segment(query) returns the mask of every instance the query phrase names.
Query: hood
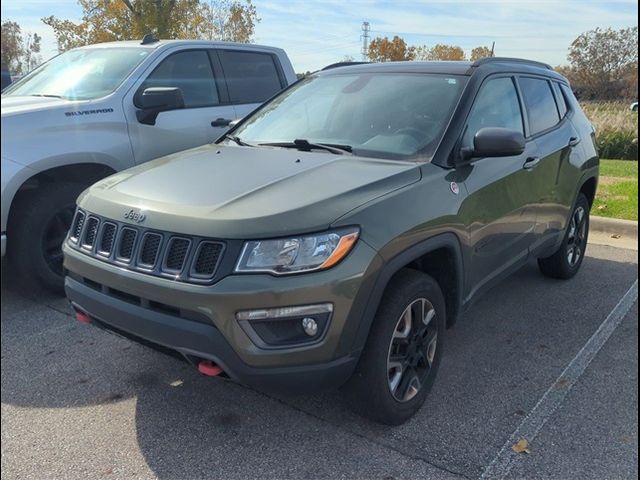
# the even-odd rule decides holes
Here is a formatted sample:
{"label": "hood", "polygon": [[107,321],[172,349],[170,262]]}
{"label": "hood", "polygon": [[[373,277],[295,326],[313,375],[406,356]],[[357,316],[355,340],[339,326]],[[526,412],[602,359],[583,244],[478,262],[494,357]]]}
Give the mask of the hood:
{"label": "hood", "polygon": [[110,177],[94,185],[80,197],[79,204],[88,211],[124,222],[124,214],[134,208],[145,212],[144,227],[219,238],[262,238],[324,230],[345,213],[369,201],[420,179],[420,170],[414,162],[390,161],[321,152],[303,152],[291,149],[208,145],[161,158]]}
{"label": "hood", "polygon": [[74,103],[64,99],[51,97],[23,96],[2,96],[1,101],[1,113],[3,118],[11,115],[34,112],[67,106]]}

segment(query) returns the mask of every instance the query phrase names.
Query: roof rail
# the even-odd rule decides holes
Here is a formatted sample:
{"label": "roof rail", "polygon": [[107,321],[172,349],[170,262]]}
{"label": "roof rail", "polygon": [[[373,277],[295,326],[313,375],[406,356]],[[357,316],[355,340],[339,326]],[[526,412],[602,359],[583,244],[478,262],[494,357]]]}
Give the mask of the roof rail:
{"label": "roof rail", "polygon": [[329,70],[335,68],[346,66],[365,64],[371,63],[372,62],[360,61],[346,61],[342,62],[339,62],[328,65],[321,69],[321,71]]}
{"label": "roof rail", "polygon": [[492,63],[517,63],[534,66],[550,70],[554,70],[550,65],[545,63],[531,60],[517,58],[503,57],[486,57],[475,61],[472,65],[472,67],[478,67],[485,64]]}
{"label": "roof rail", "polygon": [[155,43],[159,41],[159,39],[152,34],[145,34],[142,40],[141,41],[141,45],[145,45]]}

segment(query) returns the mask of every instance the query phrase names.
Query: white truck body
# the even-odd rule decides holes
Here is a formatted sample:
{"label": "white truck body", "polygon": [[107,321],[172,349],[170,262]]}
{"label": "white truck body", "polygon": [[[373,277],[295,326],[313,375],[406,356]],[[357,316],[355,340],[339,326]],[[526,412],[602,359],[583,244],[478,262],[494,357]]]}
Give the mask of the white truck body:
{"label": "white truck body", "polygon": [[[222,42],[177,40],[145,42],[133,41],[98,44],[79,49],[100,49],[129,48],[146,49],[141,54],[144,58],[111,93],[99,98],[87,99],[71,99],[43,95],[19,95],[20,87],[39,74],[42,66],[8,88],[2,95],[1,151],[2,205],[1,219],[2,237],[2,255],[5,255],[7,239],[12,233],[7,227],[16,194],[21,190],[37,188],[37,179],[60,168],[82,164],[86,170],[88,164],[103,168],[106,174],[125,169],[161,156],[214,141],[226,131],[228,125],[212,126],[212,121],[223,118],[226,122],[241,118],[254,109],[269,97],[296,80],[296,75],[284,51],[278,48]],[[190,107],[185,101],[185,108],[158,113],[154,126],[142,123],[137,118],[136,96],[155,72],[168,63],[173,65],[175,75],[181,75],[176,70],[181,64],[176,59],[188,60],[188,55],[205,55],[192,52],[205,52],[210,61],[214,80],[215,104]],[[245,57],[248,63],[256,59],[266,65],[271,59],[274,66],[265,70],[266,79],[252,79],[240,75]],[[182,78],[185,99],[189,94],[189,78]],[[245,87],[261,91],[244,95]],[[273,84],[276,71],[278,85]],[[225,58],[231,59],[224,68]]]}

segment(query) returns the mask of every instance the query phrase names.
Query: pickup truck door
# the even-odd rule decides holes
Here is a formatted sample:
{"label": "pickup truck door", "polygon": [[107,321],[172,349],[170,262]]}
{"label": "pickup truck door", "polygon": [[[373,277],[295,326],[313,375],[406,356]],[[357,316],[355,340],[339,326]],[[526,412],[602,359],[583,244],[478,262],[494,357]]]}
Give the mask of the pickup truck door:
{"label": "pickup truck door", "polygon": [[[124,97],[124,105],[135,162],[139,164],[149,160],[214,141],[228,129],[228,123],[236,118],[235,107],[224,102],[224,80],[215,63],[216,59],[208,49],[189,49],[171,53],[162,59],[135,90]],[[153,125],[140,123],[136,116],[136,97],[147,87],[179,87],[182,91],[186,108],[159,113]]]}
{"label": "pickup truck door", "polygon": [[220,67],[226,80],[227,91],[230,104],[234,105],[236,118],[242,118],[287,86],[287,81],[279,60],[275,54],[263,51],[248,51],[244,49],[234,49],[230,47],[216,50]]}
{"label": "pickup truck door", "polygon": [[[527,164],[537,156],[537,147],[534,141],[528,141],[524,154],[508,157],[475,159],[471,165],[462,168],[467,196],[462,203],[459,215],[464,219],[470,219],[466,225],[469,247],[466,262],[470,267],[466,279],[467,300],[522,264],[527,260],[529,247],[532,240],[536,223],[534,206],[535,192],[531,185]],[[501,127],[524,132],[522,111],[514,79],[510,76],[499,76],[486,79],[477,96],[470,112],[461,145],[465,147],[472,146],[475,133],[483,127]]]}

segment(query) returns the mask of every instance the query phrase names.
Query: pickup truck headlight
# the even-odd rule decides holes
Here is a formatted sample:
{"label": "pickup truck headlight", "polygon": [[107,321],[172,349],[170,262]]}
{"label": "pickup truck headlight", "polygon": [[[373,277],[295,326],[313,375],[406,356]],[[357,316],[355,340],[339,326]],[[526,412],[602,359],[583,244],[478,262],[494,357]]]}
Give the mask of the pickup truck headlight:
{"label": "pickup truck headlight", "polygon": [[280,275],[321,270],[332,267],[344,258],[351,250],[359,235],[358,229],[353,228],[331,231],[326,233],[279,239],[254,241],[246,241],[235,270],[237,272],[262,272]]}

